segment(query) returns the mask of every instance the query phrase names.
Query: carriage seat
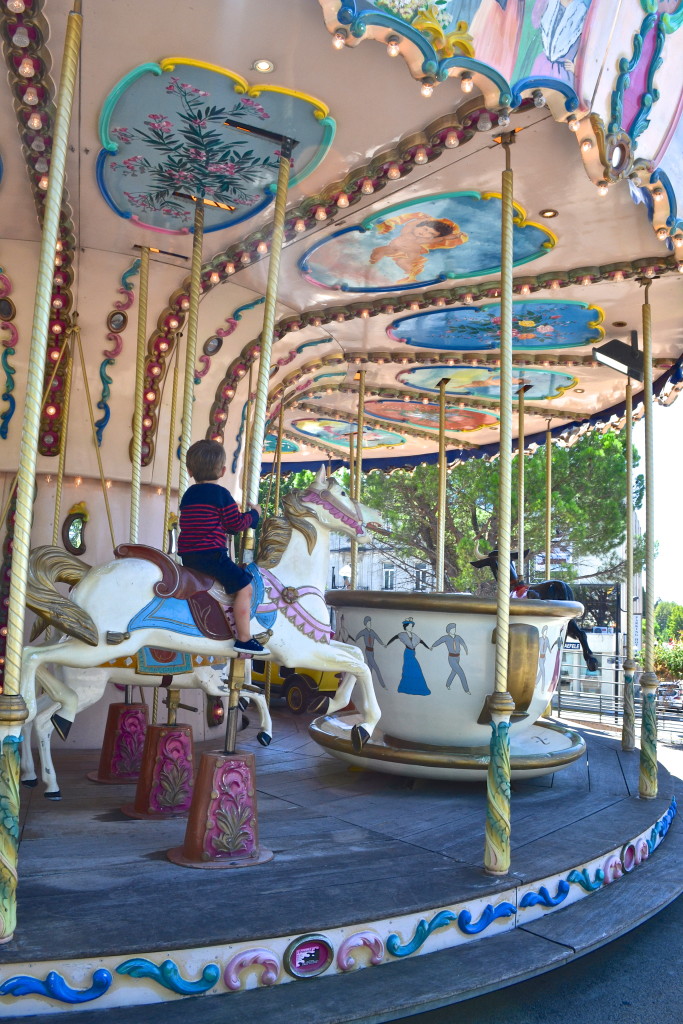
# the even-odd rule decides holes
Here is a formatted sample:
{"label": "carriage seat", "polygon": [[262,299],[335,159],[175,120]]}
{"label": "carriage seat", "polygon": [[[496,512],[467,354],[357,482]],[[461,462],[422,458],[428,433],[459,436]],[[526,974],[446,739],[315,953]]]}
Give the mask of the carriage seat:
{"label": "carriage seat", "polygon": [[161,550],[147,545],[133,544],[123,544],[116,547],[114,554],[116,558],[136,558],[151,562],[162,572],[162,579],[154,585],[154,593],[159,597],[187,600],[195,623],[204,636],[218,640],[228,640],[234,638],[233,623],[226,613],[233,602],[233,595],[228,594],[222,585],[208,575],[183,566]]}

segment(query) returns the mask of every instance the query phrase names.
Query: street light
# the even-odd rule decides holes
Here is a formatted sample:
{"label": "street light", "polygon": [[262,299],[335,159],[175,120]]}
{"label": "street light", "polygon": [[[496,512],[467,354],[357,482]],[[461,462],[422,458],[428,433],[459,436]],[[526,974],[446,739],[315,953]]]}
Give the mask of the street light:
{"label": "street light", "polygon": [[599,362],[638,381],[643,382],[644,369],[643,354],[638,348],[638,335],[636,331],[631,331],[631,344],[629,345],[617,339],[612,339],[599,348],[593,348],[593,356]]}

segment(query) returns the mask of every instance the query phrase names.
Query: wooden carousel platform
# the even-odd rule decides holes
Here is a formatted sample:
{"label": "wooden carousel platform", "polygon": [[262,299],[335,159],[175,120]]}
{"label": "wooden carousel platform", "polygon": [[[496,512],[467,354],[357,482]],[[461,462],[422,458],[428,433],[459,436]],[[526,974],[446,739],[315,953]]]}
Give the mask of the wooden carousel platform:
{"label": "wooden carousel platform", "polygon": [[166,850],[183,842],[184,820],[142,821],[126,818],[118,808],[131,800],[132,786],[98,786],[84,777],[97,761],[97,752],[55,751],[63,798],[57,805],[42,799],[42,789],[22,791],[18,926],[14,941],[0,948],[0,1018],[58,1019],[61,1012],[77,1013],[81,1024],[241,1021],[250,1013],[271,1023],[388,1021],[489,991],[556,967],[624,933],[661,909],[683,890],[678,862],[683,846],[680,823],[675,820],[675,779],[660,768],[660,796],[651,802],[637,799],[639,752],[623,754],[618,739],[585,730],[587,754],[559,773],[512,783],[512,875],[495,879],[482,873],[485,784],[409,779],[354,768],[332,758],[308,737],[309,718],[274,710],[274,741],[267,750],[257,746],[254,727],[241,734],[239,747],[256,753],[261,843],[275,852],[273,861],[249,869],[206,872],[181,868],[167,861]]}

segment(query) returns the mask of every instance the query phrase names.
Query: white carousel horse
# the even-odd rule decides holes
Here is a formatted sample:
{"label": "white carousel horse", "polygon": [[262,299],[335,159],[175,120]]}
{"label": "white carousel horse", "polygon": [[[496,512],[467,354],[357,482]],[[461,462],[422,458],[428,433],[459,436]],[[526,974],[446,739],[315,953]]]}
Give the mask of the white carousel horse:
{"label": "white carousel horse", "polygon": [[[117,548],[118,560],[94,568],[56,547],[37,548],[31,555],[27,605],[68,637],[60,643],[23,648],[21,688],[31,720],[36,714],[35,674],[39,666],[48,663],[84,668],[102,665],[107,660],[131,656],[144,646],[225,658],[236,656],[223,615],[219,626],[209,620],[207,580],[177,565],[155,549],[134,546]],[[334,479],[327,480],[323,468],[305,491],[292,491],[283,498],[284,516],[267,520],[262,529],[257,565],[250,567],[256,607],[252,609],[252,631],[270,630],[267,659],[286,667],[300,667],[344,673],[336,696],[320,700],[315,710],[336,712],[347,705],[356,682],[361,692],[355,701],[362,717],[351,737],[358,751],[375,730],[380,714],[369,670],[357,647],[333,640],[323,592],[328,578],[330,533],[339,532],[363,540],[369,524],[378,525],[379,514],[355,502]],[[64,736],[73,720],[78,700],[73,691],[60,694],[61,713],[54,720]],[[55,588],[56,581],[73,585],[70,597],[65,599]],[[223,591],[223,606],[229,605],[230,598]]]}
{"label": "white carousel horse", "polygon": [[[161,686],[161,677],[137,674],[134,669],[103,667],[80,669],[58,666],[59,677],[40,665],[35,678],[45,691],[37,700],[37,712],[34,720],[27,722],[22,729],[21,758],[21,783],[32,788],[38,783],[31,745],[31,735],[34,728],[37,738],[42,780],[46,786],[45,797],[52,800],[62,799],[51,754],[51,739],[54,728],[52,717],[62,706],[59,700],[52,696],[53,692],[63,693],[64,689],[70,689],[76,696],[78,714],[101,698],[108,682],[116,682],[125,685]],[[228,692],[228,687],[223,678],[223,667],[207,666],[196,666],[195,671],[174,675],[170,689],[200,688],[209,696],[224,697]],[[256,739],[265,747],[272,741],[272,722],[265,696],[256,686],[243,686],[240,700],[241,710],[245,709],[251,700],[258,710],[260,729]],[[243,715],[243,729],[248,721]],[[55,690],[55,680],[59,685]]]}

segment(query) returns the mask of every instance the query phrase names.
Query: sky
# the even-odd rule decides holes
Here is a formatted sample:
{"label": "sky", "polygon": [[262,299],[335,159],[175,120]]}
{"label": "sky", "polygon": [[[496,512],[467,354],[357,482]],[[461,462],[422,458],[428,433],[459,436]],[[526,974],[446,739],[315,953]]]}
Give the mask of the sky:
{"label": "sky", "polygon": [[[681,554],[683,547],[683,461],[681,457],[683,442],[683,396],[679,396],[670,408],[654,404],[654,443],[655,451],[654,464],[655,540],[658,545],[658,553],[655,563],[655,599],[669,600],[683,605],[683,559]],[[641,463],[635,472],[644,472],[644,419],[634,425],[634,443],[641,456]],[[644,503],[638,515],[645,530],[645,508]]]}

